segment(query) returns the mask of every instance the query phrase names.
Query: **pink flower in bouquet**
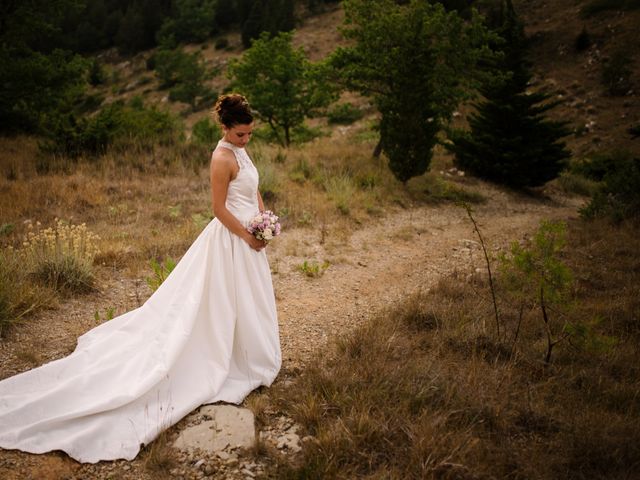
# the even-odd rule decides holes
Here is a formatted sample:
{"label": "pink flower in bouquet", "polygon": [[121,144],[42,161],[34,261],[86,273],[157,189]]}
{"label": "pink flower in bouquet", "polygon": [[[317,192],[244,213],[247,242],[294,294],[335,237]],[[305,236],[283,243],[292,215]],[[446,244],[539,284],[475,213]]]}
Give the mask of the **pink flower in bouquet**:
{"label": "pink flower in bouquet", "polygon": [[274,237],[280,234],[281,228],[279,221],[279,217],[269,210],[266,210],[255,216],[251,221],[247,229],[250,233],[260,240],[269,241]]}

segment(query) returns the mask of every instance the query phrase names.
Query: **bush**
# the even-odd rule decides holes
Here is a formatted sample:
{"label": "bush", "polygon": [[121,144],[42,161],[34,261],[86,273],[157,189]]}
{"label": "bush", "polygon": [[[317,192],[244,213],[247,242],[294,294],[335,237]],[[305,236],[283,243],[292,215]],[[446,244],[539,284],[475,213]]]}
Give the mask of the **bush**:
{"label": "bush", "polygon": [[54,226],[40,231],[29,233],[21,251],[22,259],[27,270],[37,281],[59,292],[86,292],[92,290],[94,281],[93,260],[98,251],[97,244],[99,237],[88,230],[85,224],[77,225],[68,224],[58,219]]}
{"label": "bush", "polygon": [[636,220],[640,218],[640,159],[631,156],[618,154],[618,156],[609,159],[606,170],[602,178],[602,183],[587,206],[579,212],[585,217],[590,218],[598,216],[606,216],[617,222],[627,219],[632,219]]}
{"label": "bush", "polygon": [[601,80],[602,85],[606,88],[608,93],[615,96],[621,96],[626,94],[632,87],[631,79],[632,71],[630,67],[631,63],[631,58],[629,53],[625,50],[621,50],[614,53],[611,58],[604,66],[602,71]]}
{"label": "bush", "polygon": [[225,49],[229,47],[229,40],[225,37],[221,37],[216,40],[214,47],[216,50],[220,50]]}
{"label": "bush", "polygon": [[92,86],[96,86],[104,84],[107,80],[107,76],[103,66],[102,66],[98,60],[94,58],[91,62],[89,69],[89,82]]}
{"label": "bush", "polygon": [[146,277],[147,285],[155,292],[176,267],[177,263],[173,258],[169,257],[163,263],[153,259],[149,262],[153,272],[152,276]]}
{"label": "bush", "polygon": [[259,173],[259,179],[260,183],[259,188],[263,199],[267,202],[273,201],[278,195],[280,189],[278,172],[272,163],[268,161],[256,162],[256,167]]}
{"label": "bush", "polygon": [[45,290],[31,284],[28,280],[27,273],[16,251],[10,248],[0,250],[0,338],[3,337],[9,327],[19,321],[28,314],[47,304],[50,299]]}
{"label": "bush", "polygon": [[154,55],[155,59],[155,70],[161,82],[161,88],[171,88],[169,99],[173,101],[181,101],[195,106],[195,101],[197,97],[206,93],[206,90],[203,84],[206,72],[201,60],[201,54],[198,52],[192,54],[188,54],[179,49],[173,50],[161,50]]}
{"label": "bush", "polygon": [[576,51],[581,52],[589,48],[592,43],[590,35],[585,27],[583,27],[582,31],[576,38],[575,43],[575,47]]}
{"label": "bush", "polygon": [[338,176],[331,176],[324,181],[324,187],[330,200],[334,203],[335,207],[343,214],[346,215],[350,214],[351,206],[356,189],[351,178],[346,175],[342,175]]}
{"label": "bush", "polygon": [[328,111],[327,117],[330,124],[351,124],[363,117],[363,112],[352,104],[350,103],[346,103],[342,104],[336,105]]}
{"label": "bush", "polygon": [[153,145],[157,143],[172,144],[180,138],[182,127],[170,113],[160,111],[154,108],[148,109],[139,103],[134,103],[134,106],[126,106],[122,103],[114,103],[103,108],[97,116],[89,119],[79,119],[74,113],[59,114],[46,118],[48,140],[41,144],[41,149],[47,152],[75,157],[85,154],[97,156],[105,153],[108,147],[113,145],[120,146],[127,146],[133,143],[145,145]]}
{"label": "bush", "polygon": [[222,136],[219,126],[214,122],[212,122],[207,116],[194,124],[192,131],[192,136],[191,138],[194,143],[202,145],[207,145],[213,147]]}

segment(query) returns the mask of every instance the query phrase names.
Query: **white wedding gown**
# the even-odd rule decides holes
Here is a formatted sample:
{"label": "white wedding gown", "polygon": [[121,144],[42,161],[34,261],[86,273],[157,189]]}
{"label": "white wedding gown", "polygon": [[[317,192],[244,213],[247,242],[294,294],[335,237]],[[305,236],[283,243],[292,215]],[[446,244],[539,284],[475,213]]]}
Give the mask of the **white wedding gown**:
{"label": "white wedding gown", "polygon": [[[209,223],[158,290],[140,307],[104,323],[79,337],[75,351],[68,356],[0,382],[0,447],[36,453],[63,450],[78,461],[94,463],[101,460],[134,459],[143,444],[148,444],[162,431],[202,404],[220,401],[240,403],[250,391],[261,385],[270,385],[280,369],[281,358],[275,301],[266,251],[256,252],[215,219]],[[244,149],[222,141],[217,145],[233,150],[240,167],[238,175],[229,185],[226,206],[245,226],[258,211],[257,195],[258,173]]]}

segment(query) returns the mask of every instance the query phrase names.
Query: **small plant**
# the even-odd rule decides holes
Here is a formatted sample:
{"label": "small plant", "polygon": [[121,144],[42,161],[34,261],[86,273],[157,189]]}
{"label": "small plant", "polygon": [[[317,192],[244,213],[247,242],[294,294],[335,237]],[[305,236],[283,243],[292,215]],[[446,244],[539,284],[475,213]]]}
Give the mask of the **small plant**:
{"label": "small plant", "polygon": [[585,26],[582,30],[580,34],[576,38],[575,43],[575,47],[576,51],[581,52],[588,49],[592,43],[590,35]]}
{"label": "small plant", "polygon": [[[539,310],[545,333],[547,344],[544,360],[545,364],[550,364],[553,349],[556,345],[567,339],[570,335],[567,322],[560,329],[550,314],[553,312],[560,316],[559,308],[568,307],[569,301],[568,297],[573,283],[571,271],[559,258],[560,252],[565,243],[565,232],[566,228],[564,223],[547,221],[542,223],[528,247],[523,247],[517,242],[512,243],[510,257],[503,255],[501,259],[502,276],[504,283],[519,299],[522,307],[528,306]],[[514,341],[517,341],[518,324]]]}
{"label": "small plant", "polygon": [[167,207],[168,213],[170,218],[175,219],[179,218],[182,214],[182,206],[179,204],[175,205],[170,205]]}
{"label": "small plant", "polygon": [[214,146],[217,141],[222,137],[219,127],[207,117],[206,117],[196,122],[193,126],[191,140],[198,144],[210,146]]}
{"label": "small plant", "polygon": [[33,285],[29,282],[28,273],[24,267],[20,253],[11,248],[0,249],[0,339],[10,326],[20,321],[26,316],[47,304],[51,299],[50,293],[46,290]]}
{"label": "small plant", "polygon": [[202,214],[200,213],[194,213],[191,218],[193,223],[197,230],[201,230],[205,228],[212,219],[214,217],[209,213]]}
{"label": "small plant", "polygon": [[259,188],[264,200],[268,202],[272,201],[277,197],[280,190],[280,183],[278,174],[273,164],[268,161],[264,161],[256,162],[256,167],[259,173],[259,181],[260,183]]}
{"label": "small plant", "polygon": [[80,225],[67,224],[61,220],[57,220],[54,226],[35,232],[29,232],[21,250],[21,254],[28,270],[34,278],[43,284],[59,292],[86,292],[92,290],[94,279],[93,262],[94,258],[99,251],[97,246],[98,236],[89,231],[84,223]]}
{"label": "small plant", "polygon": [[294,181],[298,183],[303,183],[307,180],[311,178],[313,174],[313,168],[305,157],[300,157],[294,167],[289,174],[289,178]]}
{"label": "small plant", "polygon": [[225,37],[221,37],[216,40],[214,47],[217,50],[227,49],[229,46],[229,40]]}
{"label": "small plant", "polygon": [[309,261],[305,260],[302,264],[298,265],[298,270],[308,277],[313,278],[317,278],[322,276],[330,265],[327,261],[320,263],[316,261]]}
{"label": "small plant", "polygon": [[152,276],[146,278],[147,285],[153,290],[151,291],[156,291],[173,270],[177,264],[175,260],[169,257],[163,263],[156,261],[158,260],[153,259],[149,262],[153,272]]}
{"label": "small plant", "polygon": [[334,203],[335,207],[344,215],[348,215],[350,212],[354,194],[356,189],[351,178],[347,175],[342,175],[338,176],[331,176],[324,181],[324,187],[330,200]]}
{"label": "small plant", "polygon": [[627,50],[619,50],[613,54],[609,61],[603,67],[601,78],[601,83],[607,90],[610,95],[619,96],[625,95],[632,87],[631,78],[632,74],[631,63],[631,56]]}
{"label": "small plant", "polygon": [[97,310],[95,311],[94,316],[96,323],[101,323],[104,321],[108,321],[113,319],[115,316],[115,307],[111,306],[104,309],[104,320],[102,318],[99,311]]}
{"label": "small plant", "polygon": [[499,340],[501,332],[500,329],[500,321],[498,307],[496,297],[496,290],[494,284],[490,260],[487,251],[486,245],[476,221],[473,215],[473,210],[469,204],[463,202],[462,205],[474,227],[474,229],[479,239],[483,252],[487,269],[492,300],[494,311],[496,330],[496,335]]}
{"label": "small plant", "polygon": [[617,222],[627,219],[637,219],[640,215],[640,160],[624,152],[619,152],[610,156],[600,157],[598,162],[589,166],[592,170],[596,170],[592,178],[600,176],[602,181],[588,205],[579,211],[584,218],[593,218],[599,216],[606,216]]}
{"label": "small plant", "polygon": [[346,125],[351,124],[363,117],[363,112],[352,104],[350,103],[338,104],[328,110],[327,117],[330,124],[344,124]]}

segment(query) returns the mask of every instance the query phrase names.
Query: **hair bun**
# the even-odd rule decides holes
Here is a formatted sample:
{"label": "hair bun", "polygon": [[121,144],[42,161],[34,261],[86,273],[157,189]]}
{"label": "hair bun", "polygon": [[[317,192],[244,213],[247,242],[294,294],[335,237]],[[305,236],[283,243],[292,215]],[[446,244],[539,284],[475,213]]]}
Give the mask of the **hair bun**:
{"label": "hair bun", "polygon": [[230,93],[219,96],[214,107],[214,114],[218,122],[229,129],[238,124],[249,124],[253,122],[253,117],[250,106],[247,100],[243,95],[235,93]]}

